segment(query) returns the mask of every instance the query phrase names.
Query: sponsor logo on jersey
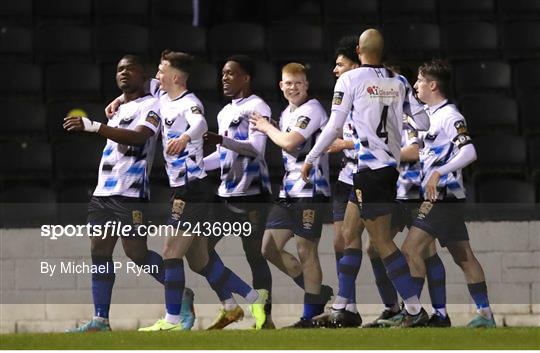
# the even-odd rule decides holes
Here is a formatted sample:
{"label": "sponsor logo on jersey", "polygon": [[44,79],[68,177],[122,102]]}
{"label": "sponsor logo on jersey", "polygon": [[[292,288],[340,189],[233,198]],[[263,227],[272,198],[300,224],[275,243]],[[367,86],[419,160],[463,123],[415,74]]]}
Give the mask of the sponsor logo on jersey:
{"label": "sponsor logo on jersey", "polygon": [[368,86],[366,90],[369,95],[370,98],[395,98],[399,96],[399,92],[393,89],[394,88],[388,89],[381,88],[378,86]]}
{"label": "sponsor logo on jersey", "polygon": [[193,106],[191,107],[191,111],[193,114],[197,114],[202,115],[202,109],[197,106]]}
{"label": "sponsor logo on jersey", "polygon": [[174,123],[175,119],[173,118],[174,119],[165,118],[164,122],[165,124],[166,125],[170,127]]}
{"label": "sponsor logo on jersey", "polygon": [[297,118],[297,121],[295,126],[301,128],[301,129],[305,129],[308,125],[311,119],[309,117],[305,116],[301,116]]}
{"label": "sponsor logo on jersey", "polygon": [[303,219],[302,217],[303,228],[308,230],[312,228],[315,218],[315,210],[311,209],[305,209],[307,210],[303,210]]}
{"label": "sponsor logo on jersey", "polygon": [[408,138],[410,139],[417,138],[418,136],[418,132],[415,130],[408,130],[407,135],[408,133]]}
{"label": "sponsor logo on jersey", "polygon": [[335,91],[333,97],[332,104],[335,105],[340,105],[342,102],[343,97],[345,92]]}
{"label": "sponsor logo on jersey", "polygon": [[159,125],[159,117],[154,111],[150,111],[147,116],[145,121],[151,124],[157,128]]}

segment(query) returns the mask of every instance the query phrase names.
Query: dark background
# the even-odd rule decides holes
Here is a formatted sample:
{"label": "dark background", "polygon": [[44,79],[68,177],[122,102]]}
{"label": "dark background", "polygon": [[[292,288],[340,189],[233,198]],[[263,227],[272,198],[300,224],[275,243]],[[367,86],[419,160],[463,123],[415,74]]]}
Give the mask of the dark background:
{"label": "dark background", "polygon": [[[216,115],[223,103],[219,74],[224,61],[230,54],[245,53],[258,61],[254,89],[270,104],[275,120],[285,103],[278,88],[280,66],[289,61],[298,61],[309,65],[310,92],[328,109],[335,80],[332,74],[335,44],[342,35],[359,35],[365,28],[376,27],[384,33],[386,44],[385,60],[407,62],[413,73],[410,78],[413,85],[418,64],[434,57],[447,58],[454,67],[453,97],[467,120],[479,159],[465,171],[469,219],[537,219],[540,196],[540,0],[347,0],[337,1],[267,0],[263,1],[231,0],[2,0],[0,4],[0,99],[2,110],[0,137],[0,209],[1,223],[6,227],[35,225],[76,220],[84,222],[85,206],[97,181],[97,169],[105,141],[95,136],[68,135],[61,130],[62,118],[73,108],[83,109],[92,119],[105,121],[103,106],[120,93],[115,84],[115,65],[123,54],[136,54],[148,59],[154,72],[161,51],[166,48],[193,53],[197,58],[197,68],[190,81],[190,87],[203,101],[210,130],[217,131]],[[166,202],[169,193],[161,152],[158,147],[151,178],[153,202]],[[282,174],[280,150],[269,141],[267,148],[267,159],[274,185],[279,184]],[[339,171],[340,158],[333,155],[331,168],[334,181]],[[79,208],[68,206],[71,214],[67,216],[61,204],[80,203]],[[27,205],[34,202],[47,205]]]}

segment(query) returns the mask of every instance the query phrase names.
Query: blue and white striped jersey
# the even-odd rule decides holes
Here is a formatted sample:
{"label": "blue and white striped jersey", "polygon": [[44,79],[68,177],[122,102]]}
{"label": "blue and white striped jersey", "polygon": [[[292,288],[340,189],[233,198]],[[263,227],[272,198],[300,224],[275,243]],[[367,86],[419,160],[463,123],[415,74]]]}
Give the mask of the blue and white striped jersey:
{"label": "blue and white striped jersey", "polygon": [[[397,183],[397,194],[396,198],[400,200],[413,200],[420,199],[421,171],[421,164],[419,160],[412,162],[401,162],[399,166],[399,177]],[[402,148],[413,144],[417,144],[421,147],[421,141],[419,137],[419,133],[413,125],[408,116],[404,113],[403,120],[403,126],[401,144]]]}
{"label": "blue and white striped jersey", "polygon": [[[345,158],[345,164],[339,174],[338,180],[352,186],[353,184],[353,175],[356,171],[358,155],[355,149],[344,149],[343,151]],[[352,113],[349,113],[343,127],[343,139],[346,141],[351,141],[356,144],[358,139],[358,135],[354,128],[354,124],[352,120]]]}
{"label": "blue and white striped jersey", "polygon": [[410,85],[404,77],[394,74],[382,66],[363,65],[358,68],[346,72],[339,77],[335,86],[332,107],[332,111],[337,111],[348,114],[352,110],[352,119],[359,138],[356,147],[358,154],[357,170],[368,169],[374,170],[389,166],[397,168],[400,160],[400,147],[403,111],[414,119],[425,120],[425,124],[419,120],[420,126],[427,125],[428,120],[421,104],[414,98]]}
{"label": "blue and white striped jersey", "polygon": [[108,126],[133,130],[138,126],[144,126],[152,130],[155,134],[142,146],[131,146],[119,144],[111,140],[107,140],[100,163],[98,177],[98,183],[94,192],[93,196],[110,196],[115,195],[146,199],[150,197],[149,186],[149,176],[153,160],[156,140],[161,122],[158,100],[149,95],[137,99],[121,105],[115,114],[108,122]]}
{"label": "blue and white striped jersey", "polygon": [[[430,117],[431,125],[428,131],[422,134],[424,146],[420,153],[420,159],[422,170],[422,190],[424,190],[425,186],[432,172],[436,169],[450,162],[458,152],[460,147],[471,143],[471,139],[467,131],[465,119],[454,104],[449,103],[447,99],[435,106],[429,107],[428,113]],[[447,197],[454,197],[460,199],[466,198],[461,169],[456,171],[445,175],[441,175],[438,185],[439,199]]]}
{"label": "blue and white striped jersey", "polygon": [[219,155],[221,171],[221,183],[218,189],[218,195],[223,197],[257,195],[263,192],[271,193],[271,188],[268,170],[264,157],[267,138],[266,134],[252,130],[249,120],[251,113],[256,112],[266,117],[271,117],[271,111],[268,105],[256,94],[245,98],[237,99],[226,105],[217,115],[219,134],[229,139],[250,144],[250,150],[256,152],[256,156],[244,155],[222,146],[228,144],[219,145],[217,151]]}
{"label": "blue and white striped jersey", "polygon": [[192,180],[204,178],[207,174],[204,170],[203,161],[203,141],[202,137],[203,133],[207,131],[207,128],[197,136],[190,136],[191,140],[183,151],[178,155],[170,155],[166,153],[168,141],[174,138],[178,138],[188,130],[191,125],[199,124],[202,121],[206,127],[206,122],[204,116],[203,106],[199,99],[192,93],[187,91],[177,98],[171,100],[167,94],[160,95],[160,109],[162,120],[162,138],[166,170],[171,188],[186,185]]}
{"label": "blue and white striped jersey", "polygon": [[305,139],[304,143],[298,146],[296,151],[291,154],[282,150],[285,173],[279,196],[281,198],[293,198],[312,197],[319,195],[330,196],[329,172],[328,167],[328,154],[324,154],[314,161],[312,171],[310,175],[311,183],[305,183],[301,176],[301,169],[304,162],[305,158],[315,143],[318,136],[328,120],[327,114],[321,104],[315,99],[311,99],[295,109],[289,105],[281,114],[279,125],[281,131],[286,132],[294,131],[300,133]]}

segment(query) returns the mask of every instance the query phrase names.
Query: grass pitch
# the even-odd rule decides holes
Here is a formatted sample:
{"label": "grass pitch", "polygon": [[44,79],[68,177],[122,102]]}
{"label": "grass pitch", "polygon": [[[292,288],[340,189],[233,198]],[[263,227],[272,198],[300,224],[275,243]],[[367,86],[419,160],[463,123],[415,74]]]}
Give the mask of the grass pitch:
{"label": "grass pitch", "polygon": [[540,328],[517,328],[473,329],[459,328],[439,329],[422,328],[405,330],[395,329],[340,329],[284,330],[262,331],[238,330],[210,331],[142,333],[129,331],[85,334],[0,334],[0,349],[153,349],[282,349],[536,349],[540,349]]}

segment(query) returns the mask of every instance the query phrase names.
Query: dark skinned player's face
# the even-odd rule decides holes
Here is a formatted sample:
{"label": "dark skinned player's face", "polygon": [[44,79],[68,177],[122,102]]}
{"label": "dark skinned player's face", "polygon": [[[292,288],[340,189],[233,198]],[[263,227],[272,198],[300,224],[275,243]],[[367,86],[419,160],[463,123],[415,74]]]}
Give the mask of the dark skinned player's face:
{"label": "dark skinned player's face", "polygon": [[243,89],[249,84],[249,76],[244,73],[239,64],[233,61],[227,61],[222,70],[222,77],[223,93],[225,97],[240,98],[238,96]]}
{"label": "dark skinned player's face", "polygon": [[121,59],[117,66],[116,81],[118,86],[122,92],[131,93],[135,92],[143,88],[146,77],[143,67],[139,64],[133,62],[133,61],[123,58],[125,59]]}

